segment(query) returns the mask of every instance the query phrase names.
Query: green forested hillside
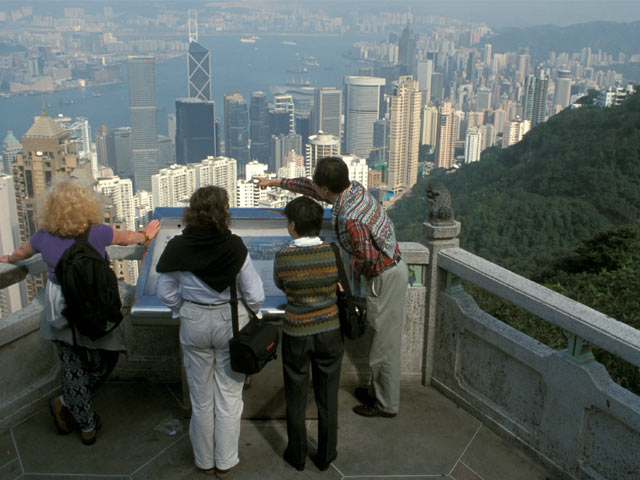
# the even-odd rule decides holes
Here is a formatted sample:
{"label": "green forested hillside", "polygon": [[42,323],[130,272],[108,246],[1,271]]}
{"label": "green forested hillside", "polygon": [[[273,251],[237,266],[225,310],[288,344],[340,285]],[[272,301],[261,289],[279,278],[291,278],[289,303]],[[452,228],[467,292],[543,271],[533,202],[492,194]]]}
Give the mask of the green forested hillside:
{"label": "green forested hillside", "polygon": [[639,224],[640,206],[640,95],[635,95],[620,107],[606,109],[593,107],[565,111],[533,129],[521,142],[507,149],[492,148],[484,152],[479,162],[464,166],[454,173],[437,170],[414,187],[410,196],[397,202],[389,213],[395,223],[399,239],[405,241],[422,241],[422,225],[428,210],[425,194],[426,185],[430,180],[444,183],[451,192],[456,219],[462,221],[461,246],[494,262],[527,276],[533,275],[539,268],[573,249],[582,240],[611,225]]}

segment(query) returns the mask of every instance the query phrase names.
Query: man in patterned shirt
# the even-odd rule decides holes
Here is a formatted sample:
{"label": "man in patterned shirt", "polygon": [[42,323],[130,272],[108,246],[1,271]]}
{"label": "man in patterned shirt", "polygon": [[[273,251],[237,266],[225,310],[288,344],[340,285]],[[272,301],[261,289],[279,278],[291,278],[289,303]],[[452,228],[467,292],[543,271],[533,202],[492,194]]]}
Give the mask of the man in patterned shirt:
{"label": "man in patterned shirt", "polygon": [[366,289],[368,326],[373,332],[369,360],[372,375],[370,386],[356,388],[355,395],[363,403],[353,408],[354,412],[365,417],[395,417],[399,408],[400,384],[400,355],[403,326],[405,297],[408,284],[408,268],[401,258],[393,225],[383,208],[359,182],[349,180],[348,167],[340,157],[327,157],[318,161],[313,178],[279,179],[256,178],[258,187],[279,187],[332,204],[332,221],[337,239],[350,256],[353,269],[363,277]]}

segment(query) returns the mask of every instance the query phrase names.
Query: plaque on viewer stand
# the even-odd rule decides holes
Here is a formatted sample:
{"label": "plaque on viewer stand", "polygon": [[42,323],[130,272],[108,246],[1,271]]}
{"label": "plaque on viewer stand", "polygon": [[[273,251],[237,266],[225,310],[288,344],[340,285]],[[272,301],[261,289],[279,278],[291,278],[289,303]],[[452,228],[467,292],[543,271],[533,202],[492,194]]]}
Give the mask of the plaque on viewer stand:
{"label": "plaque on viewer stand", "polygon": [[[283,292],[276,287],[273,278],[273,263],[275,252],[289,245],[292,239],[288,233],[286,218],[281,209],[243,208],[230,208],[232,232],[242,237],[257,271],[262,280],[265,293],[265,301],[261,308],[262,316],[282,316],[286,303],[286,298]],[[154,213],[154,218],[160,220],[160,229],[152,244],[143,264],[138,281],[135,297],[131,312],[132,316],[141,320],[152,318],[158,320],[165,319],[166,323],[171,323],[171,311],[156,296],[158,276],[155,267],[168,241],[183,230],[183,208],[165,207],[157,207]],[[328,242],[334,241],[334,235],[331,223],[331,211],[325,208],[321,237]],[[344,266],[349,266],[347,261]]]}

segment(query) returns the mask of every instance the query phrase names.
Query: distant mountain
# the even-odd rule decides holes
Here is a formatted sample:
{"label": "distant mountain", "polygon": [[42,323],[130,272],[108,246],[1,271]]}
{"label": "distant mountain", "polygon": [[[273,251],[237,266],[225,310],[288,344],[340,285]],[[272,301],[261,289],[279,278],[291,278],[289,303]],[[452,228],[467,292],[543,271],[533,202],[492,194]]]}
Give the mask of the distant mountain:
{"label": "distant mountain", "polygon": [[576,246],[578,242],[611,225],[640,225],[640,95],[636,95],[617,108],[584,107],[576,110],[566,110],[537,126],[517,144],[507,149],[492,148],[484,152],[480,161],[463,167],[453,174],[438,170],[415,186],[410,196],[397,202],[389,213],[396,226],[398,238],[405,241],[422,241],[422,221],[427,218],[428,207],[425,197],[426,184],[431,180],[445,184],[451,192],[456,219],[462,221],[461,246],[496,263],[528,276]]}
{"label": "distant mountain", "polygon": [[509,51],[517,51],[522,48],[528,48],[533,58],[540,60],[546,59],[550,51],[576,53],[586,46],[597,52],[599,48],[604,52],[615,55],[620,52],[627,54],[640,53],[640,20],[629,23],[603,22],[592,22],[562,27],[551,25],[546,25],[523,28],[510,28],[502,30],[495,36],[485,39],[488,43],[492,44],[494,52],[503,53]]}

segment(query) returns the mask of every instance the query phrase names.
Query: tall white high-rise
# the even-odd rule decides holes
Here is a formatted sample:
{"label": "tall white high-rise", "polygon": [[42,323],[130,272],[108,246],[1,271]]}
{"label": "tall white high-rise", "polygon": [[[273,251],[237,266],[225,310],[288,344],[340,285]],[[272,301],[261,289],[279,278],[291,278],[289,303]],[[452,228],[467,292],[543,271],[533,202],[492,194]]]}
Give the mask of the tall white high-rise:
{"label": "tall white high-rise", "polygon": [[[0,210],[0,252],[13,252],[20,243],[19,234],[19,229],[13,177],[10,175],[0,175],[0,205],[4,206]],[[0,318],[21,309],[23,306],[23,296],[20,285],[15,284],[0,290]]]}
{"label": "tall white high-rise", "polygon": [[[97,179],[96,191],[107,197],[112,222],[128,230],[136,230],[136,212],[133,194],[133,187],[132,182],[129,178],[121,179],[120,177],[113,175],[109,168],[107,169],[111,175],[101,176]],[[138,262],[129,260],[119,260],[113,259],[114,268],[119,278],[132,285],[136,285],[139,273],[138,266]]]}
{"label": "tall white high-rise", "polygon": [[437,142],[438,122],[438,108],[434,106],[425,105],[422,110],[421,136],[420,145],[426,145],[435,146]]}
{"label": "tall white high-rise", "polygon": [[342,90],[331,87],[323,87],[314,89],[314,107],[310,134],[315,134],[322,132],[332,135],[340,139],[341,135]]}
{"label": "tall white high-rise", "polygon": [[401,76],[395,86],[395,92],[390,98],[389,147],[388,177],[387,186],[396,194],[411,188],[418,181],[418,157],[420,141],[420,119],[422,95],[418,89],[418,82],[414,81],[412,76]]}
{"label": "tall white high-rise", "polygon": [[236,186],[236,207],[245,208],[257,208],[260,197],[260,191],[251,180],[238,180]]}
{"label": "tall white high-rise", "polygon": [[131,180],[127,178],[122,179],[118,176],[112,175],[98,178],[96,186],[97,191],[108,198],[113,206],[117,218],[122,220],[127,230],[136,230],[135,219],[135,205],[133,197],[133,186]]}
{"label": "tall white high-rise", "polygon": [[531,128],[531,122],[528,120],[524,120],[519,117],[515,117],[517,118],[507,123],[503,137],[503,142],[502,147],[505,148],[509,146],[519,142],[523,137]]}
{"label": "tall white high-rise", "polygon": [[481,127],[474,127],[467,130],[465,145],[465,164],[467,164],[478,161],[480,160],[480,156],[483,148],[483,131]]}
{"label": "tall white high-rise", "polygon": [[245,165],[245,178],[250,181],[254,176],[263,177],[266,173],[268,169],[268,165],[264,163],[261,163],[256,160],[254,160]]}
{"label": "tall white high-rise", "polygon": [[379,119],[380,113],[381,91],[386,82],[384,78],[360,76],[346,76],[344,80],[345,88],[345,118],[344,141],[345,147],[344,152],[357,155],[364,158],[368,157],[373,147],[373,131],[375,121]]}
{"label": "tall white high-rise", "polygon": [[356,181],[361,184],[362,184],[365,189],[368,188],[369,168],[366,159],[359,157],[355,155],[343,155],[342,158],[346,164],[348,168],[349,174],[349,179],[352,181]]}
{"label": "tall white high-rise", "polygon": [[285,159],[285,165],[277,171],[277,178],[293,178],[304,177],[306,176],[305,161],[305,157],[294,152],[290,152],[290,153]]}
{"label": "tall white high-rise", "polygon": [[318,160],[325,157],[338,156],[340,155],[340,142],[337,136],[321,132],[317,134],[309,136],[309,141],[305,146],[305,175],[311,178],[315,170]]}
{"label": "tall white high-rise", "polygon": [[220,156],[215,158],[212,163],[212,172],[213,180],[212,184],[226,189],[229,197],[229,203],[231,207],[237,206],[236,195],[237,171],[237,163],[235,159]]}
{"label": "tall white high-rise", "polygon": [[16,138],[11,130],[9,130],[3,141],[2,146],[2,151],[3,169],[5,174],[11,174],[11,164],[17,160],[18,154],[22,153],[23,148],[20,142]]}
{"label": "tall white high-rise", "polygon": [[433,72],[433,59],[425,59],[423,60],[419,60],[417,64],[417,75],[418,87],[421,92],[423,92],[423,102],[428,101],[430,97],[431,85],[431,79]]}
{"label": "tall white high-rise", "polygon": [[159,173],[151,177],[151,188],[153,196],[153,203],[154,207],[171,207],[186,206],[191,196],[196,189],[196,177],[195,170],[187,166],[174,164],[167,168],[160,169]]}
{"label": "tall white high-rise", "polygon": [[455,110],[452,107],[451,103],[447,101],[440,105],[438,113],[438,130],[436,150],[436,167],[448,169],[454,166],[455,162],[455,141],[457,137],[457,126]]}

